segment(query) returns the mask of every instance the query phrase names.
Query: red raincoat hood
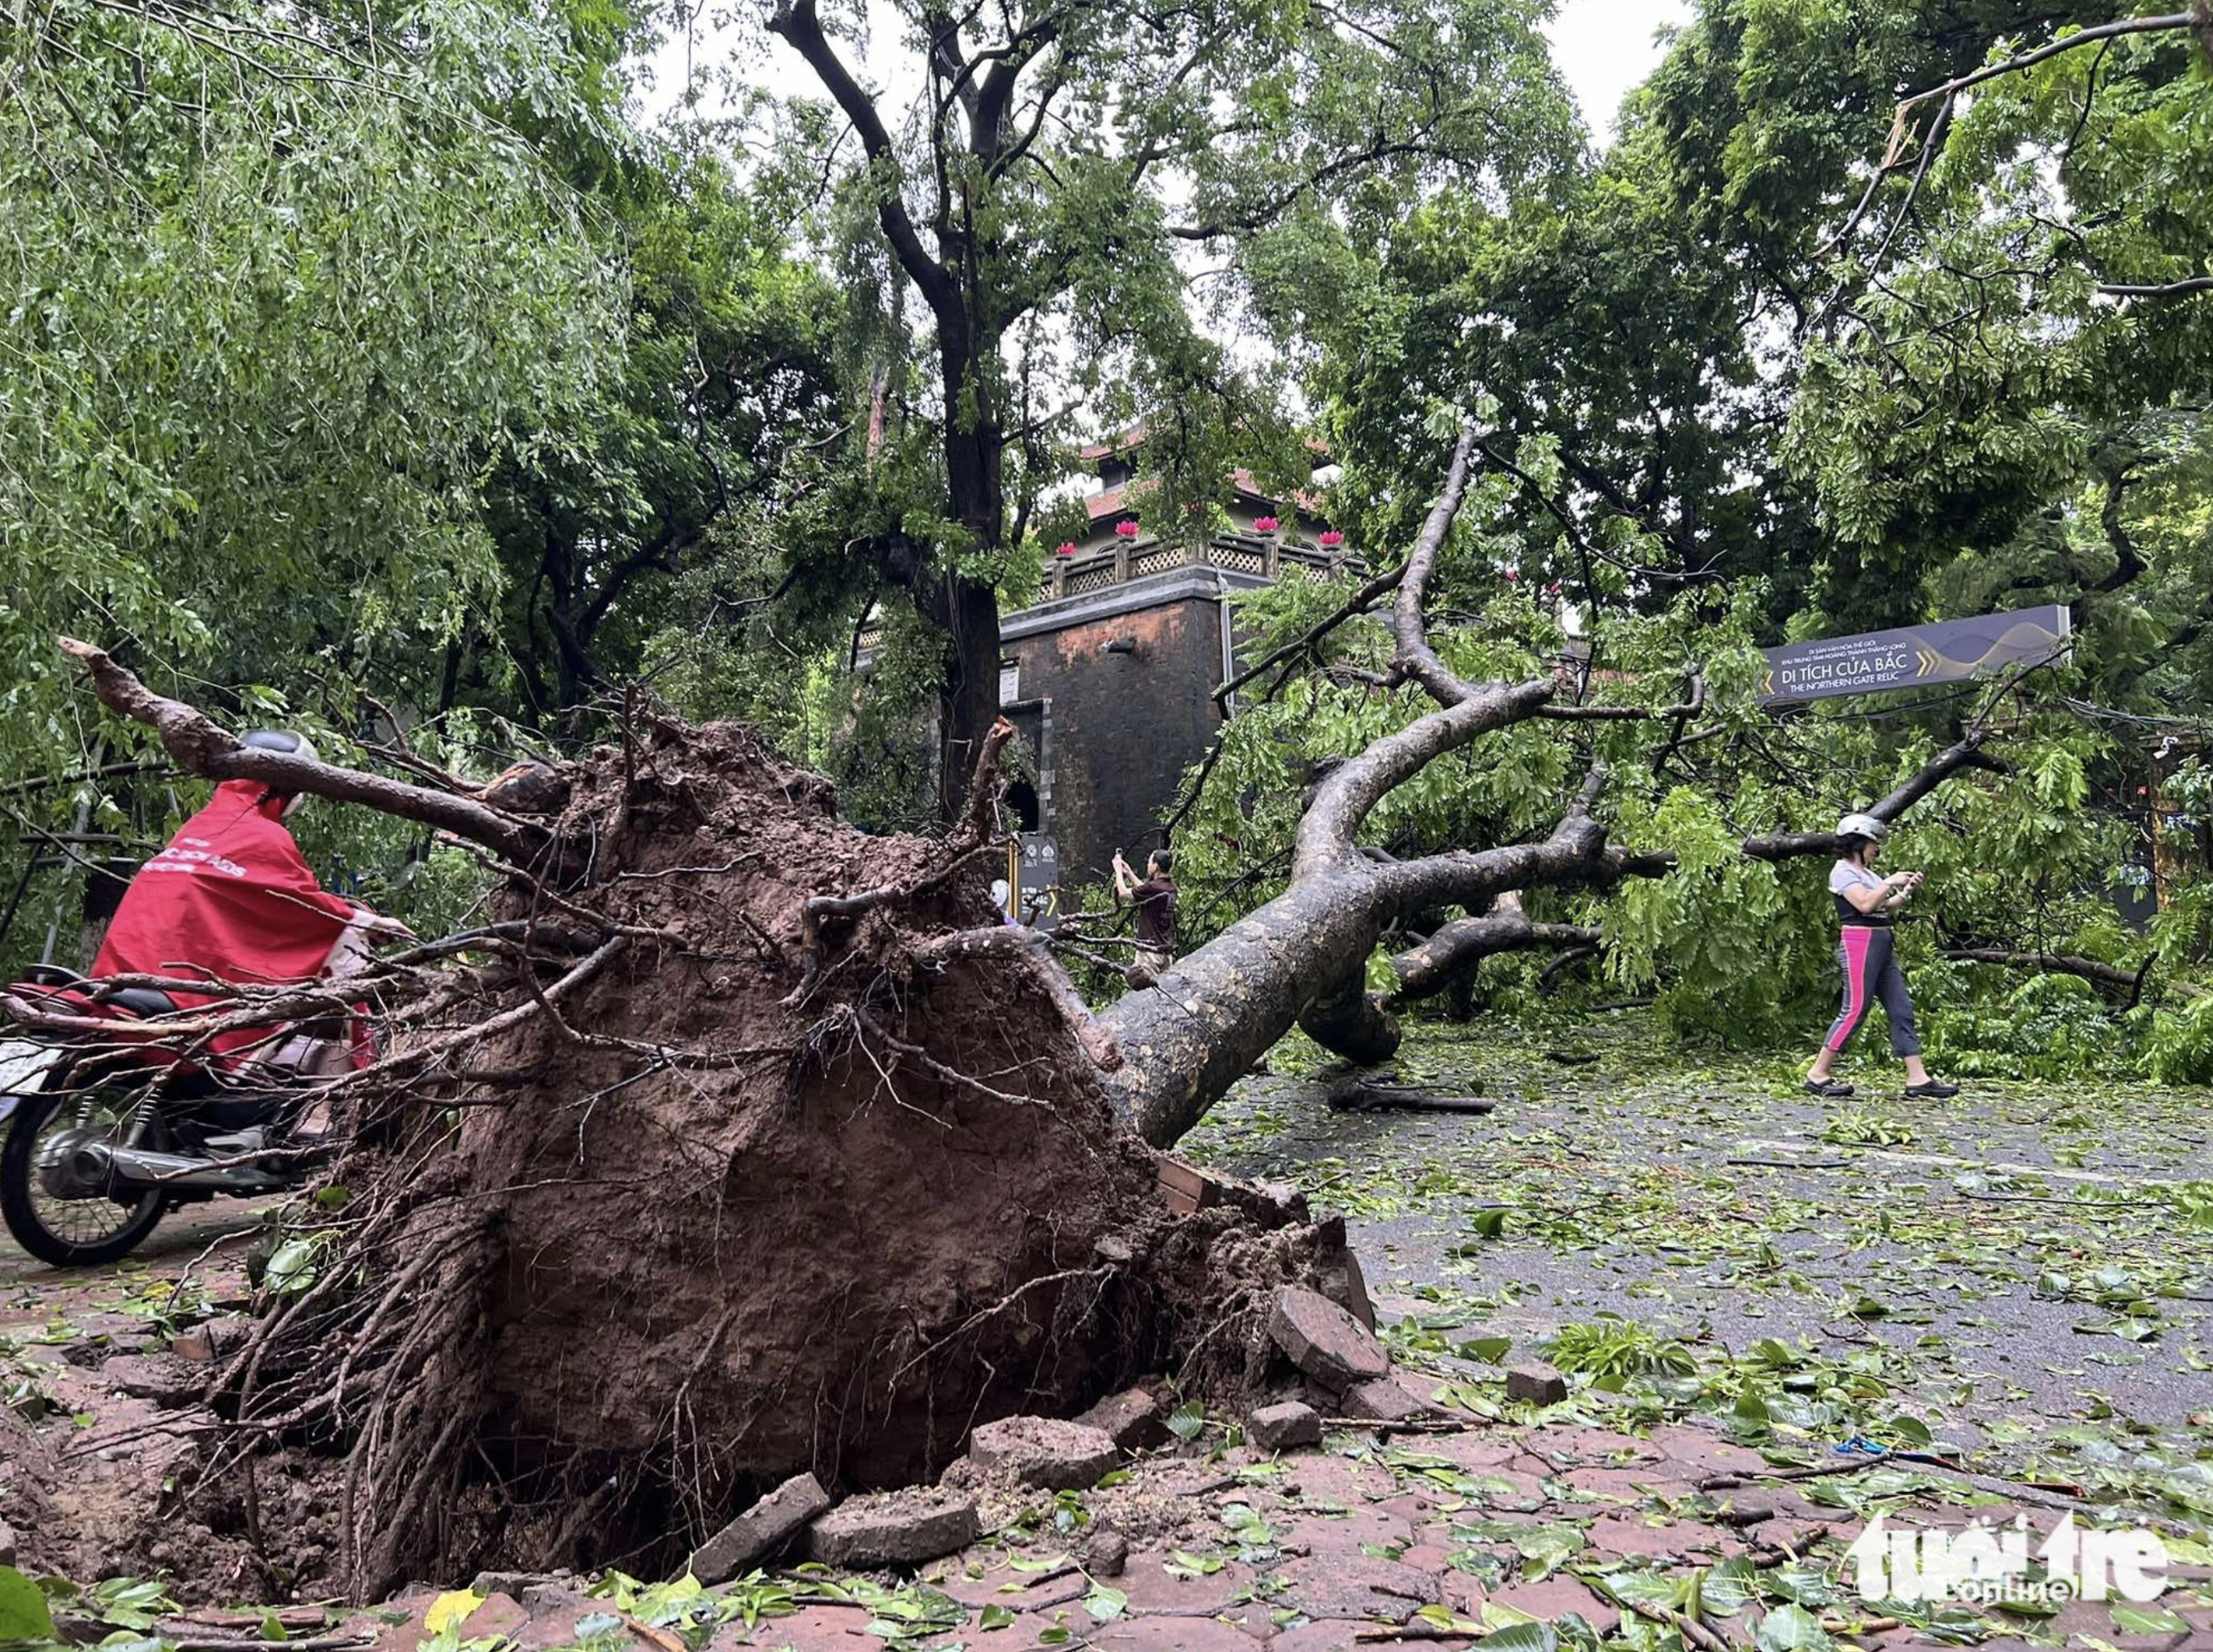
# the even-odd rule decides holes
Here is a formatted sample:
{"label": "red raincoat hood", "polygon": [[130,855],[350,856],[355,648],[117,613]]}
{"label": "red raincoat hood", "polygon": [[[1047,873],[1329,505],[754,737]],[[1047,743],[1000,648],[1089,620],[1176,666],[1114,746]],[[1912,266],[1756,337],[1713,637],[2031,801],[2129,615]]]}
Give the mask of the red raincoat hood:
{"label": "red raincoat hood", "polygon": [[[214,796],[137,875],[123,898],[94,967],[94,974],[209,975],[238,985],[310,981],[320,975],[356,911],[351,903],[320,888],[295,841],[277,818],[282,806],[259,781],[235,780],[219,784]],[[259,1040],[266,1032],[246,1028],[216,1041],[219,1052]],[[200,995],[176,993],[181,1005],[209,1002]]]}

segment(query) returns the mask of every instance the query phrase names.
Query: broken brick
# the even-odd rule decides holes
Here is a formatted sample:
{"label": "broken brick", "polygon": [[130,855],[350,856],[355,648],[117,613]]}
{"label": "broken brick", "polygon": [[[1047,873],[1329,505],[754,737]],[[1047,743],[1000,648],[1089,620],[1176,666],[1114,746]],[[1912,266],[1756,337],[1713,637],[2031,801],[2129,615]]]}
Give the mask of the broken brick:
{"label": "broken brick", "polygon": [[1390,1368],[1387,1357],[1376,1338],[1342,1308],[1314,1291],[1286,1285],[1277,1294],[1269,1326],[1271,1337],[1307,1376],[1330,1391],[1340,1393],[1357,1383],[1383,1377]]}
{"label": "broken brick", "polygon": [[1040,1490],[1068,1490],[1089,1489],[1116,1466],[1120,1458],[1115,1440],[1101,1429],[1078,1423],[1038,1417],[1015,1417],[981,1425],[971,1436],[968,1456],[985,1472],[1005,1476]]}
{"label": "broken brick", "polygon": [[1559,1404],[1568,1398],[1568,1385],[1564,1375],[1554,1367],[1540,1362],[1527,1361],[1509,1368],[1507,1374],[1507,1395],[1509,1399],[1543,1405]]}
{"label": "broken brick", "polygon": [[1396,1423],[1429,1414],[1431,1407],[1388,1376],[1370,1381],[1356,1384],[1346,1391],[1341,1402],[1343,1416],[1355,1419]]}
{"label": "broken brick", "polygon": [[863,1570],[884,1566],[918,1564],[961,1549],[981,1534],[976,1498],[942,1489],[917,1488],[854,1497],[816,1520],[809,1531],[809,1557],[826,1564]]}
{"label": "broken brick", "polygon": [[1318,1445],[1322,1438],[1320,1415],[1311,1407],[1294,1400],[1256,1409],[1248,1417],[1245,1431],[1247,1442],[1259,1449],[1272,1453],[1304,1446]]}
{"label": "broken brick", "polygon": [[1102,1431],[1124,1450],[1136,1451],[1162,1444],[1170,1437],[1157,1400],[1143,1388],[1131,1388],[1103,1399],[1074,1419],[1076,1423]]}
{"label": "broken brick", "polygon": [[728,1581],[759,1559],[778,1549],[831,1507],[831,1499],[812,1473],[802,1473],[783,1482],[716,1533],[690,1557],[689,1571],[701,1583],[714,1584]]}

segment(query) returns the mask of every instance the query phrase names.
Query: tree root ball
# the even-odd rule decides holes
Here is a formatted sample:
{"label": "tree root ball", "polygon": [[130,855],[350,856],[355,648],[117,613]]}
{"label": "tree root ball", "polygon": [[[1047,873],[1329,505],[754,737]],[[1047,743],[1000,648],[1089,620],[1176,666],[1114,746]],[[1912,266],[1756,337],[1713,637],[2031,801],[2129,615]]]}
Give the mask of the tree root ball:
{"label": "tree root ball", "polygon": [[[1235,1384],[1256,1370],[1269,1291],[1311,1264],[1311,1235],[1258,1233],[1220,1210],[1177,1218],[1159,1200],[1153,1154],[1115,1125],[1094,1063],[1043,972],[1011,954],[929,944],[995,922],[983,852],[947,875],[948,844],[864,833],[838,820],[827,783],[783,764],[747,728],[653,722],[577,765],[556,840],[532,879],[507,879],[490,916],[533,924],[533,963],[510,950],[426,999],[387,1064],[344,1091],[361,1132],[332,1180],[346,1190],[309,1289],[277,1301],[231,1370],[224,1408],[239,1425],[210,1454],[199,1495],[247,1503],[253,1462],[271,1447],[330,1460],[339,1534],[324,1581],[362,1599],[414,1576],[464,1577],[482,1566],[668,1568],[757,1493],[801,1471],[852,1490],[931,1479],[982,1421],[1017,1412],[1071,1413],[1144,1373],[1185,1368],[1186,1385]],[[809,922],[809,898],[895,891],[850,918]]]}

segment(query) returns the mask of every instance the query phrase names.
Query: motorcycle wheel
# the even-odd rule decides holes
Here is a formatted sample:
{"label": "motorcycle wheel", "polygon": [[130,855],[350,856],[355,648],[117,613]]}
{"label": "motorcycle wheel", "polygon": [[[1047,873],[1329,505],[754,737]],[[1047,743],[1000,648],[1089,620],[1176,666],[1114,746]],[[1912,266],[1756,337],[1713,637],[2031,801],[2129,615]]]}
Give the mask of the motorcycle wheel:
{"label": "motorcycle wheel", "polygon": [[64,1131],[118,1123],[116,1111],[106,1097],[94,1094],[21,1096],[0,1156],[0,1212],[11,1235],[34,1258],[57,1267],[94,1265],[115,1261],[128,1254],[154,1230],[165,1211],[168,1197],[158,1191],[117,1197],[55,1198],[40,1186],[35,1168],[41,1143]]}

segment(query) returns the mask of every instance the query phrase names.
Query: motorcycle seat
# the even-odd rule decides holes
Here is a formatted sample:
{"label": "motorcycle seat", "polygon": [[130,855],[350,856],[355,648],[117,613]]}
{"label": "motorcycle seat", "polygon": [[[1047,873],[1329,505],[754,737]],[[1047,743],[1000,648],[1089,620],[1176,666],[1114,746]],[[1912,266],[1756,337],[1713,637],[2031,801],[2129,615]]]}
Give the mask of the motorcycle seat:
{"label": "motorcycle seat", "polygon": [[52,989],[75,991],[98,1003],[110,1005],[141,1017],[174,1014],[179,1007],[168,994],[154,989],[137,987],[102,988],[101,983],[64,966],[50,963],[30,966],[24,973],[29,982]]}

